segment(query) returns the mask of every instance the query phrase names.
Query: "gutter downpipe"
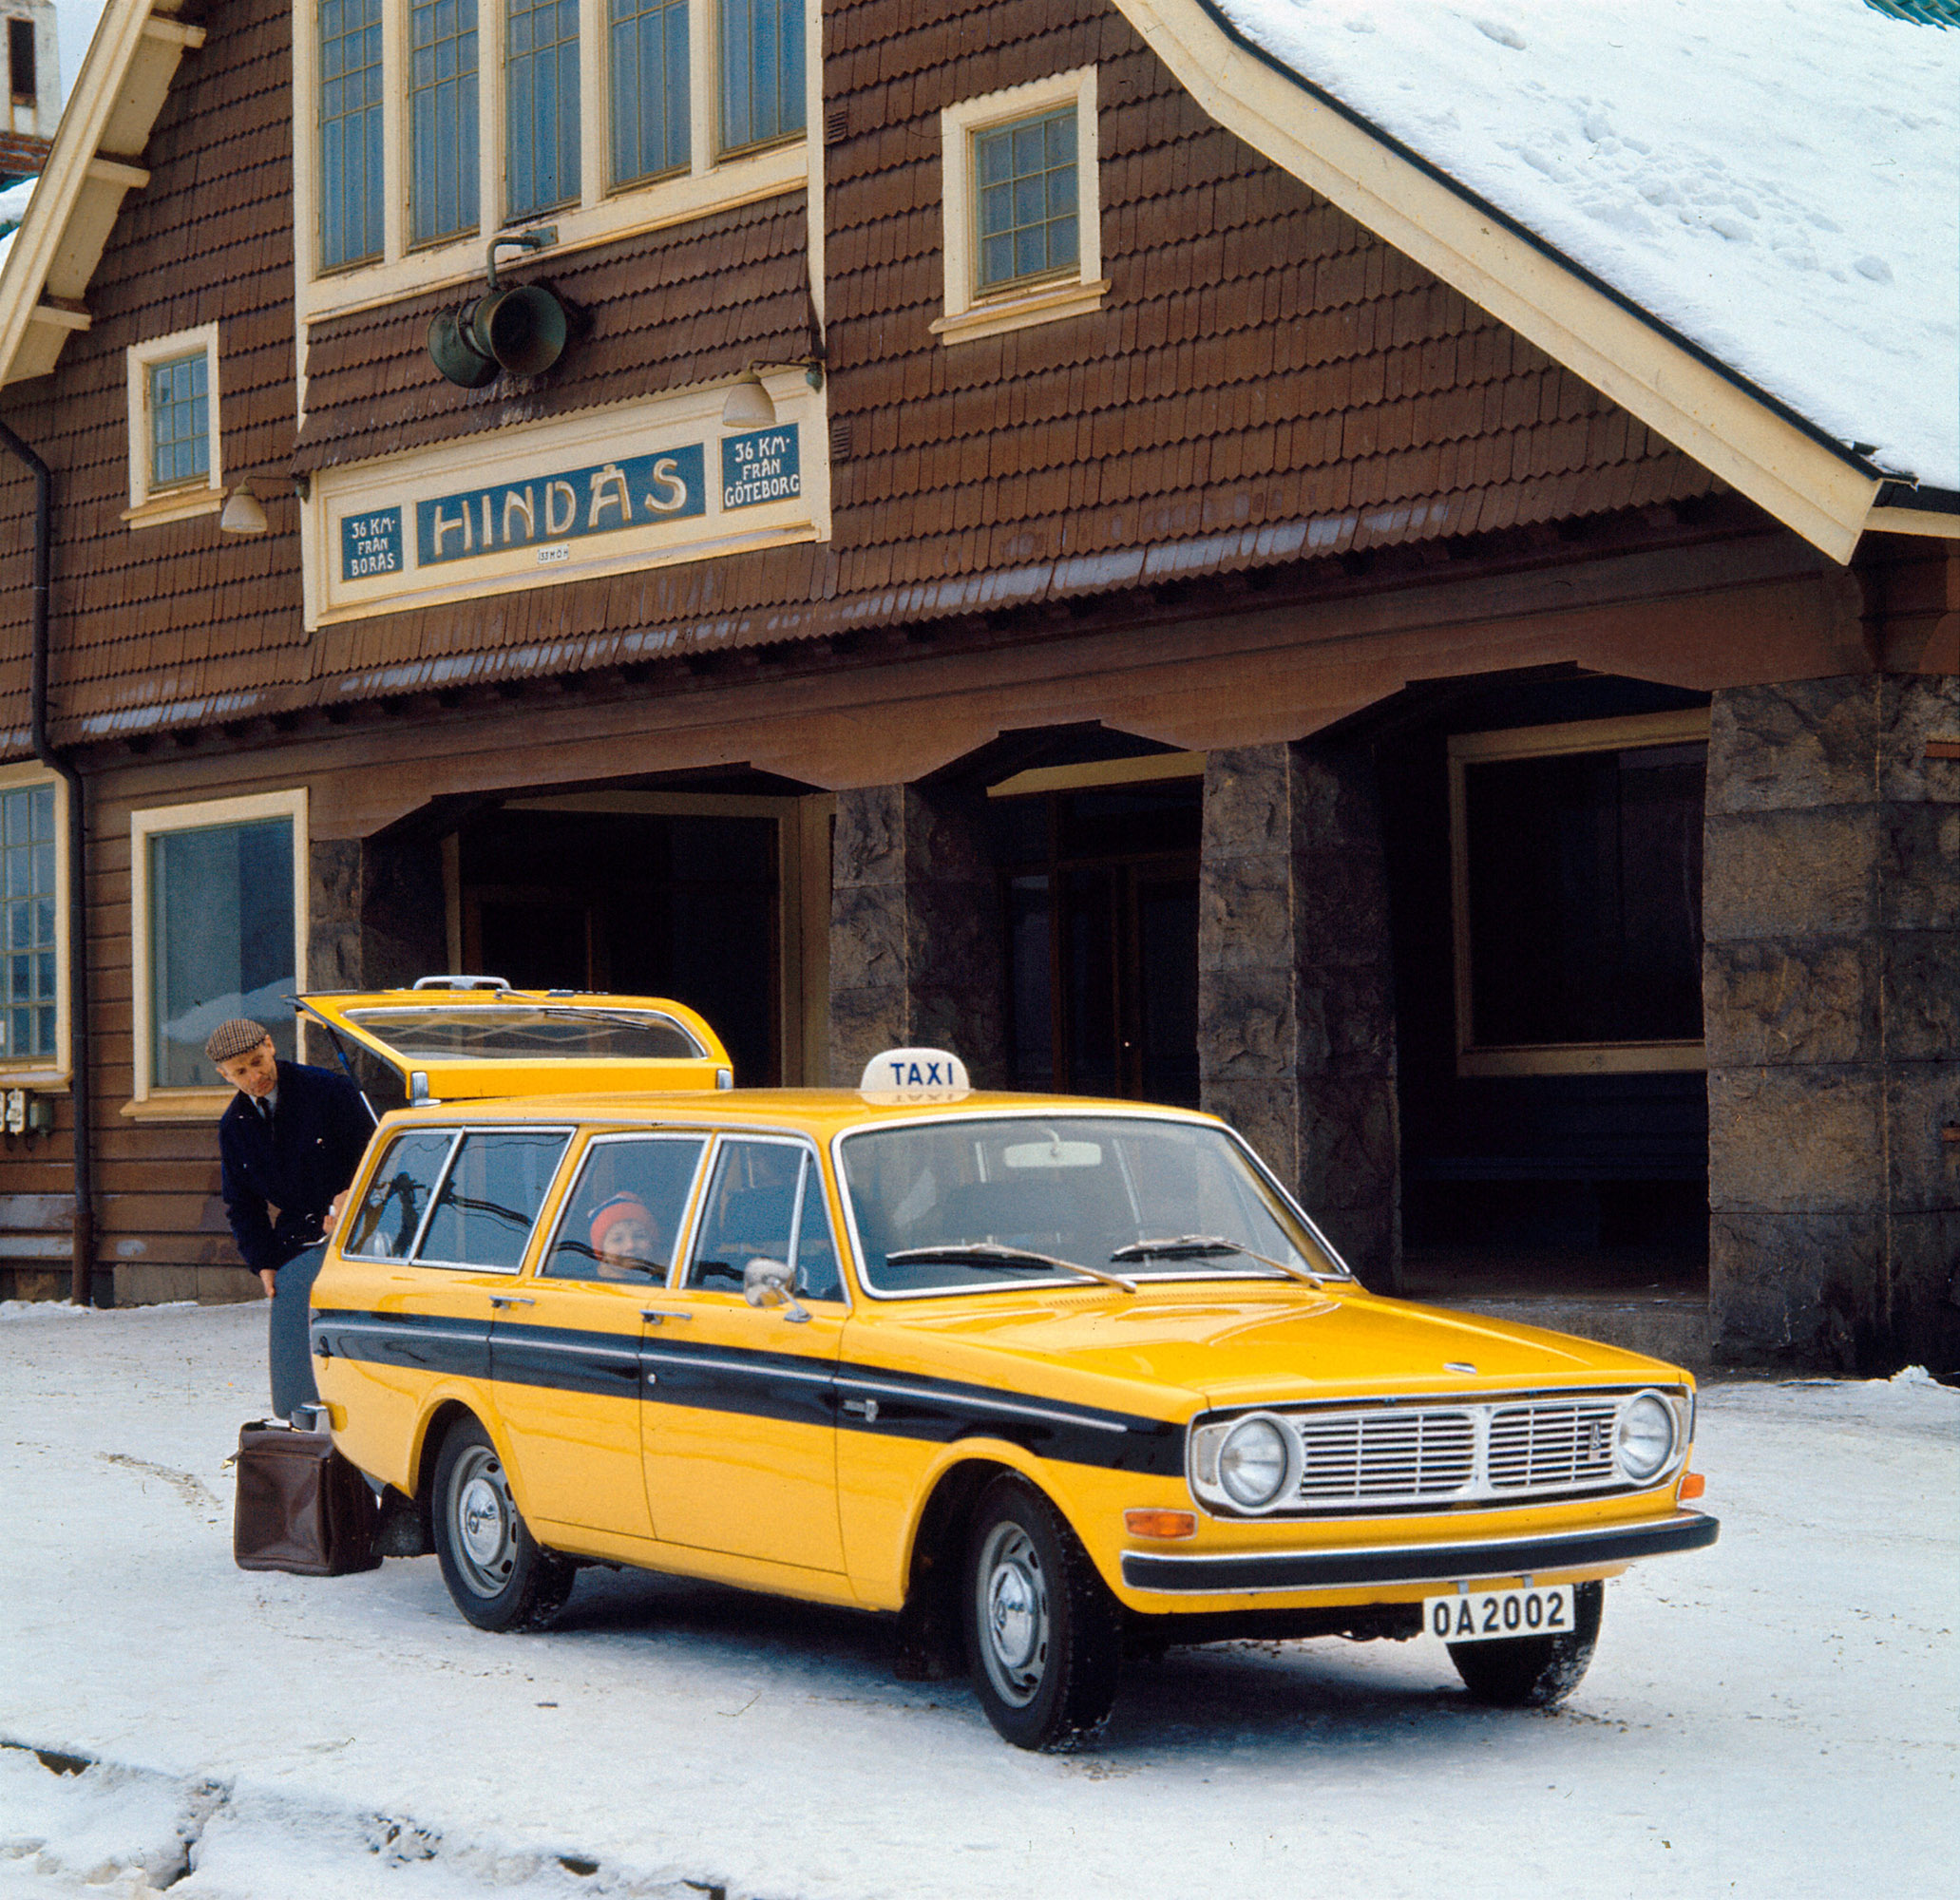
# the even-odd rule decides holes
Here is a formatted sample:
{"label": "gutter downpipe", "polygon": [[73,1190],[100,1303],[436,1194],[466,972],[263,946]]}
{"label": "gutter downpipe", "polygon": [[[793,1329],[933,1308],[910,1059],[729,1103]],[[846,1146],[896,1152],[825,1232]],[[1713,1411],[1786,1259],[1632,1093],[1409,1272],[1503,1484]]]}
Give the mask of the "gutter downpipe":
{"label": "gutter downpipe", "polygon": [[52,479],[46,463],[2,421],[0,442],[30,473],[36,485],[31,595],[30,739],[35,758],[62,777],[67,791],[68,875],[67,881],[70,1075],[72,1118],[73,1212],[70,1301],[78,1306],[91,1305],[94,1295],[94,1240],[88,1014],[88,974],[85,899],[85,785],[81,773],[51,743],[48,734]]}

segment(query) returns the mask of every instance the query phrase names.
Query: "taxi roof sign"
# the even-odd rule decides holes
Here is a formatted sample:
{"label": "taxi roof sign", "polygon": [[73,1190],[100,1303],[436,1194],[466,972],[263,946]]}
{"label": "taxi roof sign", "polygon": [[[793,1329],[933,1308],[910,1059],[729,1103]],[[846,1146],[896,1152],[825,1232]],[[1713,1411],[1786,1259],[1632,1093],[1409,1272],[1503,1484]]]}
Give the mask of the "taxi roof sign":
{"label": "taxi roof sign", "polygon": [[948,1051],[929,1048],[900,1048],[880,1053],[866,1063],[858,1090],[868,1100],[882,1104],[904,1104],[957,1100],[971,1092],[970,1076],[962,1060]]}

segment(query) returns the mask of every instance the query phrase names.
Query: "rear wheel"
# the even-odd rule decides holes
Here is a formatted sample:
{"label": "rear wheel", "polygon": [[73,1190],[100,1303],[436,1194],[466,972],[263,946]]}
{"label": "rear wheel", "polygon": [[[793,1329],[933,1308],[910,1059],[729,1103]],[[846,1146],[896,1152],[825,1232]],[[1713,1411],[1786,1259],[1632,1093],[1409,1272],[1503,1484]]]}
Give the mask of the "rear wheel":
{"label": "rear wheel", "polygon": [[1451,1659],[1473,1699],[1488,1705],[1516,1707],[1555,1707],[1578,1685],[1590,1662],[1596,1643],[1603,1607],[1603,1583],[1593,1582],[1575,1586],[1572,1632],[1553,1637],[1528,1637],[1448,1645]]}
{"label": "rear wheel", "polygon": [[1073,1531],[1047,1499],[1017,1477],[998,1479],[981,1497],[969,1535],[963,1591],[966,1638],[972,1681],[988,1719],[1004,1739],[1024,1749],[1061,1751],[1093,1739],[1113,1704],[1121,1662],[1121,1612]]}
{"label": "rear wheel", "polygon": [[474,1418],[460,1419],[445,1438],[435,1470],[432,1517],[434,1541],[446,1585],[462,1614],[477,1627],[497,1631],[540,1626],[555,1615],[568,1598],[575,1573],[573,1565],[538,1546],[516,1508],[503,1462],[484,1427]]}

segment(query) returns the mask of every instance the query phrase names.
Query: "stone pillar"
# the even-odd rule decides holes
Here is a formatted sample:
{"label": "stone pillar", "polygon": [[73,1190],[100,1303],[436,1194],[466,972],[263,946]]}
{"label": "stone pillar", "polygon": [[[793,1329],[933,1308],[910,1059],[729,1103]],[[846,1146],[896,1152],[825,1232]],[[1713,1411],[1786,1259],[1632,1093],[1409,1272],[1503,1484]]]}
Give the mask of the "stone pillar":
{"label": "stone pillar", "polygon": [[888,785],[840,793],[834,836],[830,957],[830,1080],[837,1086],[855,1086],[868,1058],[886,1047],[923,1046],[946,1048],[963,1058],[977,1087],[1005,1085],[1004,950],[999,889],[986,832],[983,802],[971,794],[928,789],[916,785]]}
{"label": "stone pillar", "polygon": [[1960,677],[1876,674],[1718,692],[1713,704],[1707,794],[1703,980],[1709,1070],[1712,1343],[1717,1360],[1881,1373],[1912,1361],[1960,1363],[1960,1321],[1951,1283],[1960,1257],[1960,1147],[1942,1129],[1960,1122],[1960,761],[1928,756],[1929,740],[1960,735]]}
{"label": "stone pillar", "polygon": [[1305,742],[1212,751],[1208,760],[1204,791],[1199,961],[1199,1055],[1204,1106],[1238,1128],[1290,1187],[1369,1285],[1394,1291],[1401,1273],[1393,980],[1386,881],[1372,763],[1352,750]]}

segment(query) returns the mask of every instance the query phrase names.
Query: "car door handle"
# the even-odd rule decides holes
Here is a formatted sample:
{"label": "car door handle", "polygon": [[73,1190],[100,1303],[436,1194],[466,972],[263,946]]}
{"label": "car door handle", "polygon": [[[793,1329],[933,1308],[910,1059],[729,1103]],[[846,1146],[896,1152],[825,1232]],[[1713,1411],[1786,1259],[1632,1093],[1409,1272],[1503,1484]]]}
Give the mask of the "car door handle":
{"label": "car door handle", "polygon": [[493,1307],[502,1308],[517,1306],[530,1306],[536,1303],[534,1298],[523,1296],[490,1296],[490,1302]]}
{"label": "car door handle", "polygon": [[876,1398],[860,1399],[846,1399],[842,1401],[842,1410],[846,1413],[864,1417],[867,1423],[877,1422],[880,1409]]}
{"label": "car door handle", "polygon": [[669,1320],[690,1320],[695,1317],[693,1313],[685,1310],[660,1309],[641,1309],[641,1317],[644,1321],[653,1324],[660,1324]]}

